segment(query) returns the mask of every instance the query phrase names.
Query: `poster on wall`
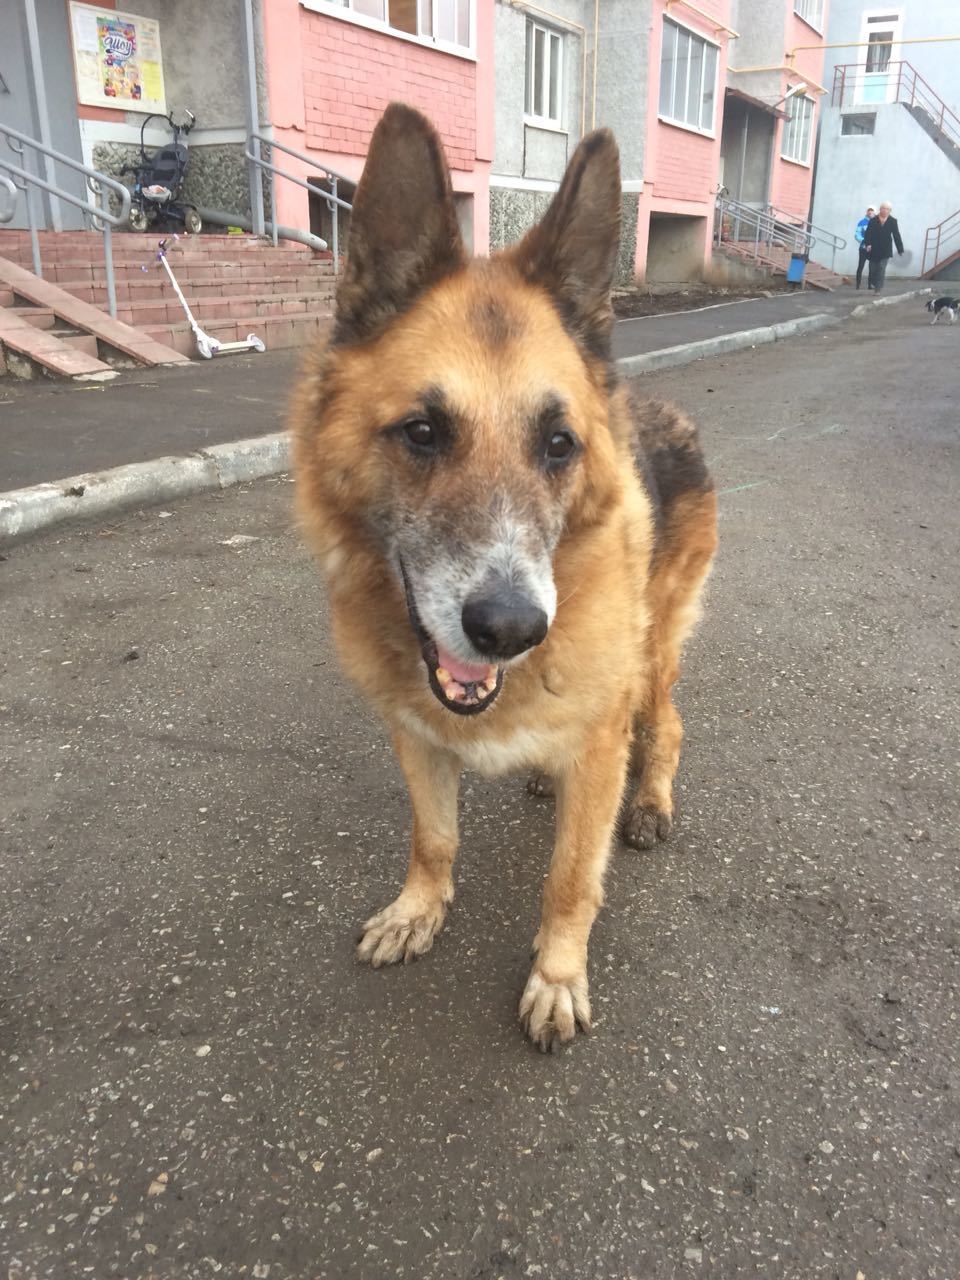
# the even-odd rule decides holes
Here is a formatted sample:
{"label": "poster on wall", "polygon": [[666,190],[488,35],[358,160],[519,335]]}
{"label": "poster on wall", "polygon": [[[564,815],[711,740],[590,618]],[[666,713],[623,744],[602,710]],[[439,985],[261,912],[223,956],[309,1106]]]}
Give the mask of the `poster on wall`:
{"label": "poster on wall", "polygon": [[79,102],[86,105],[144,112],[166,112],[159,28],[157,20],[71,1],[70,6],[75,71]]}

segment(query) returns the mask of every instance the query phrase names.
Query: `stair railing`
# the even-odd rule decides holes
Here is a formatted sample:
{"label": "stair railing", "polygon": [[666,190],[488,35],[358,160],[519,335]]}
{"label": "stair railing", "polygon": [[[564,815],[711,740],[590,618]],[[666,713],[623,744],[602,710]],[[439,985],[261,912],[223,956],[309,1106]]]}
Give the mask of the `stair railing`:
{"label": "stair railing", "polygon": [[935,131],[936,141],[942,139],[954,146],[960,147],[960,118],[908,60],[892,61],[880,72],[868,71],[865,63],[843,64],[835,67],[831,104],[835,106],[856,105],[866,107],[893,102],[900,103],[914,110],[921,109]]}
{"label": "stair railing", "polygon": [[800,225],[796,225],[787,218],[774,216],[768,209],[732,199],[719,192],[716,201],[714,228],[714,241],[719,245],[725,242],[746,246],[752,244],[752,251],[749,255],[758,261],[763,255],[763,250],[772,247],[782,247],[791,253],[808,255],[815,241],[813,234]]}
{"label": "stair railing", "polygon": [[960,208],[946,218],[926,230],[921,271],[922,277],[936,270],[942,261],[960,248],[960,244],[955,243],[960,237]]}
{"label": "stair railing", "polygon": [[0,210],[0,224],[11,222],[15,213],[18,196],[18,189],[12,179],[4,174],[0,174],[0,187],[7,195],[7,200]]}
{"label": "stair railing", "polygon": [[[60,152],[6,124],[0,123],[0,133],[20,162],[12,161],[0,152],[0,176],[25,195],[28,223],[30,234],[34,274],[41,278],[43,274],[38,229],[40,221],[35,205],[35,192],[43,191],[82,210],[89,217],[92,228],[103,234],[105,272],[109,313],[115,319],[117,310],[111,234],[113,228],[129,224],[131,191],[120,182]],[[42,155],[83,175],[93,199],[86,199],[58,183],[39,176],[28,167],[26,148],[33,152],[33,162]],[[109,206],[111,193],[119,200],[119,212],[114,214]]]}
{"label": "stair railing", "polygon": [[[278,242],[278,231],[276,217],[276,182],[278,177],[291,182],[324,199],[331,214],[333,269],[336,275],[339,271],[339,209],[349,212],[353,206],[339,195],[339,182],[351,182],[347,177],[317,162],[316,158],[279,142],[260,132],[251,132],[248,136],[245,153],[248,164],[270,175],[270,191],[273,220],[270,226],[274,247]],[[309,181],[275,164],[271,156],[278,151],[295,159],[320,174],[319,180],[328,184],[329,191],[317,186],[317,180]],[[265,235],[267,225],[263,220],[262,207],[254,210],[253,227],[255,235]],[[263,157],[263,147],[269,148],[269,158]]]}
{"label": "stair railing", "polygon": [[764,206],[766,212],[780,223],[795,225],[814,237],[813,243],[829,249],[831,253],[830,271],[836,271],[836,254],[847,247],[847,240],[813,223],[808,219],[800,218],[793,214],[768,204]]}

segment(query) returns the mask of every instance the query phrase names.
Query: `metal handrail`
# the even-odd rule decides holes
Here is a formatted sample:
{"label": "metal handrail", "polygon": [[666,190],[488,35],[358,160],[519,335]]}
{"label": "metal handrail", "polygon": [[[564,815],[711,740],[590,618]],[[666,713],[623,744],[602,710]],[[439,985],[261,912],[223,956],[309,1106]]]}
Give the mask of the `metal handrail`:
{"label": "metal handrail", "polygon": [[831,250],[831,270],[835,270],[836,252],[847,248],[847,239],[813,223],[809,220],[780,209],[768,203],[764,207],[766,211],[780,222],[799,226],[814,237],[813,244],[823,244]]}
{"label": "metal handrail", "polygon": [[[866,62],[842,64],[835,66],[832,105],[841,107],[850,100],[859,105],[885,105],[887,92],[894,89],[889,101],[921,109],[935,127],[938,139],[941,135],[954,146],[960,147],[960,119],[931,85],[921,76],[909,61],[892,61],[880,72],[867,72]],[[881,88],[885,96],[882,101],[874,103],[858,97],[858,91],[866,82],[868,75],[870,84]]]}
{"label": "metal handrail", "polygon": [[731,199],[719,192],[717,198],[714,231],[715,242],[719,245],[725,240],[743,244],[753,240],[753,256],[755,260],[761,258],[761,246],[782,245],[792,252],[808,256],[816,238],[801,227],[773,216],[764,209]]}
{"label": "metal handrail", "polygon": [[18,194],[18,188],[10,177],[0,174],[0,187],[7,192],[9,199],[6,205],[0,211],[0,224],[12,221],[15,213]]}
{"label": "metal handrail", "polygon": [[[0,177],[8,176],[16,188],[25,194],[34,273],[42,279],[42,267],[36,213],[32,197],[35,187],[77,207],[90,216],[93,228],[103,234],[105,270],[109,312],[114,319],[117,312],[111,234],[113,227],[124,225],[129,221],[131,191],[118,181],[1,122],[0,133],[23,163],[17,165],[0,154]],[[95,200],[85,199],[57,183],[43,178],[27,169],[24,147],[83,174]],[[120,213],[112,213],[109,206],[109,191],[120,198]]]}
{"label": "metal handrail", "polygon": [[[945,255],[941,253],[944,243],[948,243],[960,236],[960,208],[939,223],[927,228],[925,235],[924,248],[921,271],[921,277],[936,269]],[[928,256],[932,259],[928,268]]]}
{"label": "metal handrail", "polygon": [[[275,247],[278,241],[278,233],[276,220],[276,177],[290,181],[314,194],[319,194],[323,196],[332,215],[332,249],[334,274],[339,272],[339,209],[351,210],[353,206],[338,195],[338,185],[340,181],[351,182],[346,176],[317,162],[316,158],[279,142],[258,131],[250,131],[244,154],[251,165],[270,174],[271,188],[271,204],[273,211],[272,237]],[[265,145],[273,150],[280,151],[318,171],[331,188],[329,192],[321,190],[314,184],[264,158],[260,148]],[[267,231],[261,202],[255,202],[256,206],[253,211],[253,233],[263,236]]]}

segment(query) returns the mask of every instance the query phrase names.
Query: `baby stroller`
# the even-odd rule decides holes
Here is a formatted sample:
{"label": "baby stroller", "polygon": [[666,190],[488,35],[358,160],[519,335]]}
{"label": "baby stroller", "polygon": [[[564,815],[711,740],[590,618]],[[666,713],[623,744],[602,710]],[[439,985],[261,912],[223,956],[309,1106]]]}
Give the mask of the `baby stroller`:
{"label": "baby stroller", "polygon": [[[131,201],[129,220],[132,230],[140,232],[148,230],[152,223],[162,218],[181,223],[186,233],[195,234],[201,231],[202,221],[195,207],[183,203],[182,195],[188,160],[188,147],[184,140],[195,124],[195,115],[187,109],[185,123],[177,124],[171,115],[165,116],[155,113],[145,117],[142,124],[140,146],[141,156],[140,165],[125,167],[121,174],[133,174],[135,178]],[[144,134],[146,123],[155,118],[166,118],[173,131],[173,141],[148,157],[145,149]]]}

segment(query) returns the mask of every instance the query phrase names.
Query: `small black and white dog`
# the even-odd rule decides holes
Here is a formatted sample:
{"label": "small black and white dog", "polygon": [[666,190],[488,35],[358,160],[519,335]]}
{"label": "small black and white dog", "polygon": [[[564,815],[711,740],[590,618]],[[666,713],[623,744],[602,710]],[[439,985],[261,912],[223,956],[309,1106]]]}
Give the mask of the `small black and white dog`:
{"label": "small black and white dog", "polygon": [[929,300],[926,305],[926,310],[935,316],[930,324],[937,324],[942,314],[946,314],[952,324],[956,322],[958,312],[960,312],[960,299],[944,296]]}

